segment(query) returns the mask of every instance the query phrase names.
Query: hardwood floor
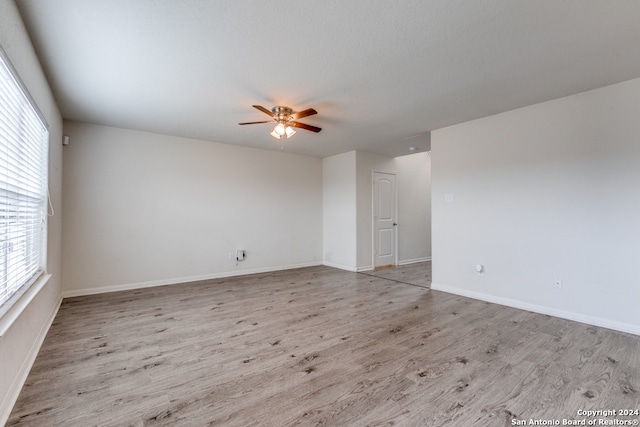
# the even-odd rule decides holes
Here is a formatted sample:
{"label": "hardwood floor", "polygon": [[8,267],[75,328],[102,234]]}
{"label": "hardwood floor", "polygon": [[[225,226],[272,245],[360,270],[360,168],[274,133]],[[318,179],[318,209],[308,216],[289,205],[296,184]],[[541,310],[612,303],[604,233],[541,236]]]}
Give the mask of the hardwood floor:
{"label": "hardwood floor", "polygon": [[640,409],[640,337],[429,290],[374,275],[346,272],[323,266],[303,269],[65,299],[11,415],[8,426],[294,426],[298,425],[357,426],[511,426],[522,420],[605,419],[635,419],[640,417],[590,417],[578,415],[578,410]]}

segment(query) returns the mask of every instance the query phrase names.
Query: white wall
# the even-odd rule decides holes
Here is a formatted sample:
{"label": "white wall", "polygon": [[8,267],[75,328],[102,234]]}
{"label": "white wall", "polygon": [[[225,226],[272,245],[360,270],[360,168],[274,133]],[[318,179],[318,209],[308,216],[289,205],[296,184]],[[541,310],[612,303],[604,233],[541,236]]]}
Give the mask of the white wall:
{"label": "white wall", "polygon": [[430,201],[431,197],[430,180],[430,158],[427,153],[418,153],[394,158],[390,158],[361,151],[358,151],[356,160],[357,180],[357,241],[358,271],[369,270],[373,268],[372,252],[373,248],[372,175],[373,171],[392,172],[396,174],[396,180],[398,200],[398,225],[397,229],[398,237],[398,265],[429,260],[431,256],[431,222]]}
{"label": "white wall", "polygon": [[356,212],[356,151],[328,157],[322,159],[323,194],[323,205],[322,209],[323,215],[323,264],[356,272],[357,266],[356,255],[357,251]]}
{"label": "white wall", "polygon": [[47,270],[52,276],[0,340],[0,425],[3,425],[8,417],[43,340],[60,304],[61,286],[61,219],[62,215],[61,200],[61,180],[62,158],[61,140],[62,136],[62,119],[13,0],[2,0],[0,4],[0,44],[20,76],[48,123],[50,136],[49,163],[49,186],[51,201],[56,213],[48,221],[48,247]]}
{"label": "white wall", "polygon": [[428,153],[424,152],[394,158],[393,168],[398,171],[398,263],[403,264],[431,260],[431,159]]}
{"label": "white wall", "polygon": [[[432,133],[433,237],[433,288],[640,334],[640,268],[640,78],[622,83],[438,130]],[[486,265],[486,273],[481,277],[473,268],[478,262]],[[446,194],[453,195],[453,203],[445,203]],[[561,289],[555,288],[555,279],[561,279]]]}
{"label": "white wall", "polygon": [[403,264],[428,260],[431,254],[430,217],[430,160],[427,153],[422,153],[395,158],[390,158],[362,151],[353,151],[323,159],[323,241],[324,253],[323,262],[327,265],[352,271],[365,271],[373,268],[372,259],[372,185],[373,171],[393,172],[397,175],[399,221],[398,234],[398,263]]}
{"label": "white wall", "polygon": [[[64,148],[65,164],[63,180],[65,189],[64,252],[65,296],[133,287],[177,282],[320,264],[322,253],[322,160],[316,158],[134,131],[65,121],[65,132],[70,138],[70,145]],[[237,265],[235,259],[229,261],[229,253],[238,248],[246,250],[246,259]]]}
{"label": "white wall", "polygon": [[[393,159],[391,158],[357,150],[356,159],[357,234],[357,269],[360,271],[373,269],[373,261],[372,257],[373,245],[373,209],[372,204],[373,188],[373,171],[398,172],[392,165]],[[397,181],[396,186],[400,185]]]}

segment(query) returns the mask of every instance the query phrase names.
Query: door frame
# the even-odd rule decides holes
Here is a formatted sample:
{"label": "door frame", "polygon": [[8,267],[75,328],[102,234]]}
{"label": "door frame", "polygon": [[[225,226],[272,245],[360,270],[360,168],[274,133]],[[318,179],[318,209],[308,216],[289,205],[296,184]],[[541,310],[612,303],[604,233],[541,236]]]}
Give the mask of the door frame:
{"label": "door frame", "polygon": [[[395,176],[394,201],[394,211],[395,223],[399,224],[398,219],[398,174],[394,171],[380,170],[372,169],[371,182],[372,182],[371,193],[372,197],[371,202],[371,213],[372,225],[371,229],[372,245],[372,269],[376,270],[376,251],[377,247],[376,232],[376,208],[375,204],[376,200],[376,193],[375,195],[376,187],[376,174],[387,174]],[[394,226],[394,266],[398,266],[398,225]]]}

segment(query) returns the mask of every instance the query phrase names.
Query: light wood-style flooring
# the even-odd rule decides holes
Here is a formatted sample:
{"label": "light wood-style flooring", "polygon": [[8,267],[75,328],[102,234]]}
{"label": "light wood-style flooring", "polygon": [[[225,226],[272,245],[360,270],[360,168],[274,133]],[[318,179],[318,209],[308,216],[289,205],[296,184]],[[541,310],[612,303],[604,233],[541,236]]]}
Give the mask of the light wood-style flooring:
{"label": "light wood-style flooring", "polygon": [[389,272],[353,273],[325,267],[310,268],[65,299],[8,421],[8,426],[392,426],[509,426],[521,420],[596,419],[578,415],[578,410],[640,409],[640,337],[443,293],[381,276]]}

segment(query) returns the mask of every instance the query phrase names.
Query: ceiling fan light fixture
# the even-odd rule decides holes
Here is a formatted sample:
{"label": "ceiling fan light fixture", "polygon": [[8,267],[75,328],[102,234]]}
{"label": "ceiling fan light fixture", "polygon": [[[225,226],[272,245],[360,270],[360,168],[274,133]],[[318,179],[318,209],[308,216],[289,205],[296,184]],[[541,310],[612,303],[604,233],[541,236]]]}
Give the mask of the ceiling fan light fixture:
{"label": "ceiling fan light fixture", "polygon": [[317,133],[321,131],[321,128],[296,121],[299,119],[317,114],[316,110],[312,108],[308,108],[302,111],[294,112],[291,108],[283,106],[276,106],[269,110],[259,105],[253,105],[254,108],[270,116],[271,120],[247,122],[239,123],[239,125],[248,125],[268,123],[273,124],[275,121],[275,126],[269,134],[274,138],[280,140],[281,149],[283,149],[283,138],[288,139],[298,132],[293,128],[298,128]]}
{"label": "ceiling fan light fixture", "polygon": [[278,135],[282,136],[286,134],[285,126],[283,123],[279,123],[275,126],[274,130]]}
{"label": "ceiling fan light fixture", "polygon": [[275,128],[271,133],[270,131],[270,135],[276,139],[281,139],[282,135],[281,135],[275,131],[277,130]]}
{"label": "ceiling fan light fixture", "polygon": [[296,132],[291,126],[287,126],[285,129],[287,139],[288,138],[289,138],[295,134]]}

